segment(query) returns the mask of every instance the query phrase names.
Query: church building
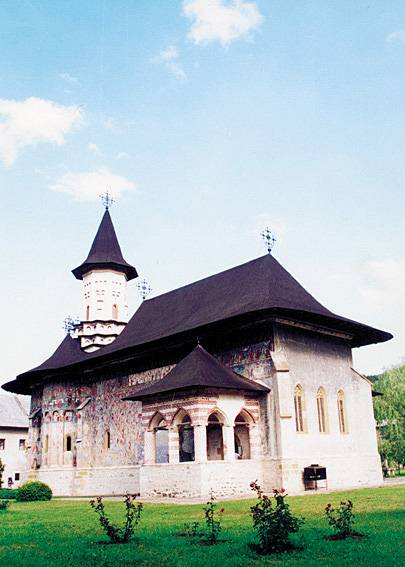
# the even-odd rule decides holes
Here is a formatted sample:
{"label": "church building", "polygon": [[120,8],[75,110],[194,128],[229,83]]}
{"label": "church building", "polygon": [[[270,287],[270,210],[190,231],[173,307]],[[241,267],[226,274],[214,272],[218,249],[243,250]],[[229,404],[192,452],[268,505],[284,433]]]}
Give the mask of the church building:
{"label": "church building", "polygon": [[47,482],[57,495],[84,495],[138,493],[143,497],[205,497],[212,490],[218,496],[240,496],[250,494],[249,483],[256,480],[269,492],[273,487],[284,488],[292,495],[313,487],[318,470],[321,486],[336,489],[376,486],[382,481],[380,460],[377,450],[371,383],[353,368],[352,348],[387,341],[393,337],[388,333],[332,313],[311,296],[276,260],[271,253],[204,279],[144,301],[128,322],[127,284],[138,276],[136,268],[124,260],[107,206],[87,259],[72,272],[82,283],[82,317],[46,362],[2,386],[10,392],[31,395],[28,478]]}

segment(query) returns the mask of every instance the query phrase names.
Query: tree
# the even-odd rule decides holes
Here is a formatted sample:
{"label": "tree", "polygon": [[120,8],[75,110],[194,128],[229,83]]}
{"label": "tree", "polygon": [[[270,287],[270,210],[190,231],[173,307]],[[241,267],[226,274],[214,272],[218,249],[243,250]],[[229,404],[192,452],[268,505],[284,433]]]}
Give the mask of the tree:
{"label": "tree", "polygon": [[376,420],[379,433],[379,449],[382,460],[387,460],[390,464],[401,465],[405,465],[405,364],[389,369],[376,378],[374,385],[374,389],[384,395],[374,397],[374,407]]}

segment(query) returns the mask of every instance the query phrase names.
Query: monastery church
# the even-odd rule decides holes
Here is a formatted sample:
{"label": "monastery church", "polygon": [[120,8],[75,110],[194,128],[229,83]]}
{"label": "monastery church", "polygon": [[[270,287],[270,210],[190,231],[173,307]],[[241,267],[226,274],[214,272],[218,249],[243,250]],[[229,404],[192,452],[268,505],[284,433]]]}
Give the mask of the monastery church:
{"label": "monastery church", "polygon": [[3,387],[10,392],[31,395],[28,478],[48,482],[56,495],[83,495],[139,493],[144,497],[205,497],[212,489],[217,496],[236,496],[250,494],[249,483],[256,480],[267,490],[284,487],[291,494],[314,487],[313,479],[320,478],[331,489],[378,485],[382,481],[380,460],[377,450],[371,383],[353,368],[352,348],[391,340],[390,334],[332,313],[315,299],[278,263],[271,253],[170,292],[145,300],[128,322],[127,284],[139,274],[123,257],[107,206],[87,259],[72,272],[82,283],[82,320],[69,332],[50,358],[36,368],[23,373]]}

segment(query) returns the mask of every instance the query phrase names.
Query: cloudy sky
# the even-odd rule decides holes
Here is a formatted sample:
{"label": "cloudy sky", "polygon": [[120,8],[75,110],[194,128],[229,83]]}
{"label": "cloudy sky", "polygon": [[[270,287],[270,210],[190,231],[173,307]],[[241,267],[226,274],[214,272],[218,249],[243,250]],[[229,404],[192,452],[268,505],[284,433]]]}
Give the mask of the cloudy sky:
{"label": "cloudy sky", "polygon": [[[127,0],[81,1],[3,0],[0,4],[0,159],[2,276],[0,282],[3,315],[0,383],[48,358],[63,336],[63,318],[80,313],[81,285],[70,273],[86,256],[103,211],[97,196],[108,188],[117,199],[112,214],[126,258],[148,279],[155,295],[264,254],[260,231],[267,224],[278,234],[274,255],[312,294],[333,311],[395,333],[394,341],[354,351],[357,369],[374,373],[405,357],[405,225],[404,221],[405,157],[405,3],[400,1],[222,0]],[[129,285],[131,311],[140,303],[135,283]]]}

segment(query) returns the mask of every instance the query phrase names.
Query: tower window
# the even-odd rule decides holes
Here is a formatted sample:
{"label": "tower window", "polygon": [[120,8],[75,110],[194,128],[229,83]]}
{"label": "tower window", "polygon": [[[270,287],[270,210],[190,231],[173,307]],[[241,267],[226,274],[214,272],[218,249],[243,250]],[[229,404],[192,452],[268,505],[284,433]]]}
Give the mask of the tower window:
{"label": "tower window", "polygon": [[116,304],[113,304],[112,309],[112,318],[115,319],[113,320],[118,319],[119,312],[118,307]]}
{"label": "tower window", "polygon": [[0,450],[5,450],[5,439],[1,438],[3,439],[0,439]]}
{"label": "tower window", "polygon": [[87,322],[90,318],[90,307],[91,306],[87,305],[86,310],[86,320]]}
{"label": "tower window", "polygon": [[19,450],[25,450],[25,439],[19,439]]}
{"label": "tower window", "polygon": [[104,449],[110,449],[111,441],[110,431],[106,430],[104,434]]}

